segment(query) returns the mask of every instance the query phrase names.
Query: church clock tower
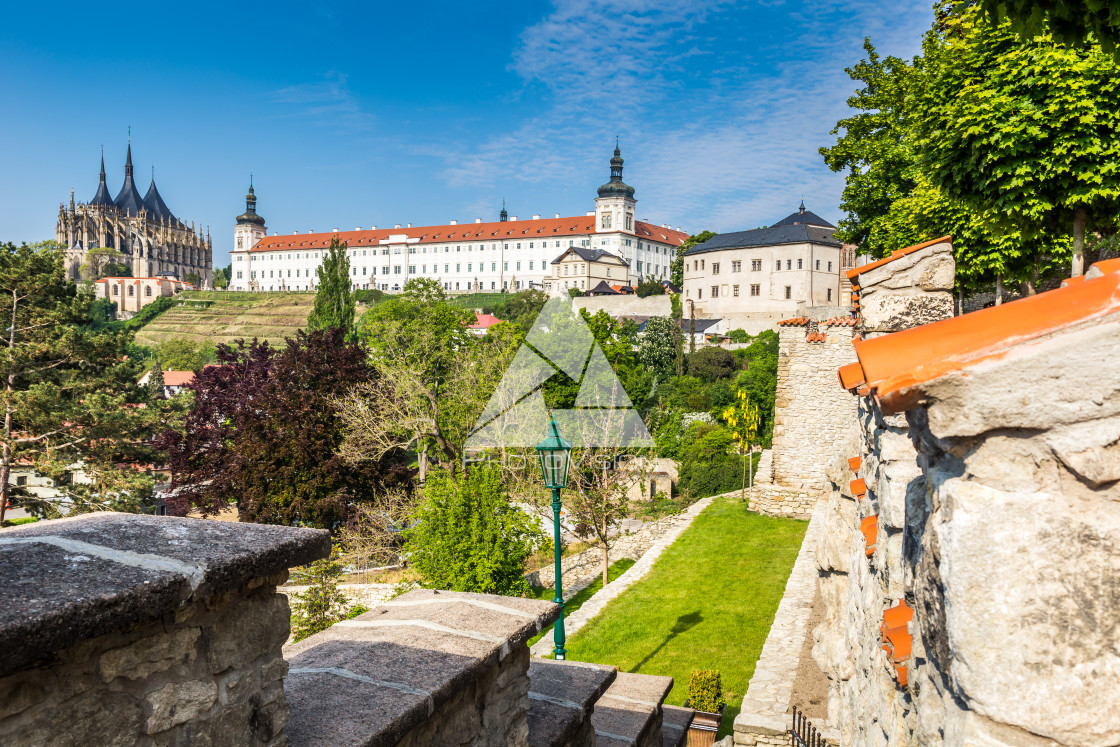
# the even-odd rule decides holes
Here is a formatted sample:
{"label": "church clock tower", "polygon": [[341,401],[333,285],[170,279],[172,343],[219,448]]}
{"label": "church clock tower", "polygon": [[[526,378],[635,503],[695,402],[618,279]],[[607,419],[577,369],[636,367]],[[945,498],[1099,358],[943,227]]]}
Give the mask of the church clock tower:
{"label": "church clock tower", "polygon": [[246,199],[246,212],[237,217],[237,223],[235,229],[235,242],[234,247],[235,251],[247,251],[266,235],[265,219],[256,213],[256,199],[251,179],[250,185]]}

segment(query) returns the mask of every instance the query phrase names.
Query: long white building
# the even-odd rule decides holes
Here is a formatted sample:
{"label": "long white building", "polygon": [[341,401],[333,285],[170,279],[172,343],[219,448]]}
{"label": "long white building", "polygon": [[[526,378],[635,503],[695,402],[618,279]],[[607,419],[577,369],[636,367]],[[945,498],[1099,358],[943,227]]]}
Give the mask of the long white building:
{"label": "long white building", "polygon": [[379,228],[268,236],[263,218],[256,214],[253,187],[247,197],[247,211],[237,219],[230,289],[249,291],[314,290],[317,268],[333,238],[347,243],[354,289],[400,290],[411,277],[435,278],[449,292],[516,290],[543,286],[553,273],[551,262],[572,247],[600,249],[622,257],[629,263],[629,278],[634,282],[647,277],[668,278],[676,249],[689,237],[686,232],[636,219],[635,190],[622,181],[623,160],[617,145],[611,163],[611,180],[599,187],[594,211],[581,216],[544,218],[536,214],[529,221],[508,216],[503,205],[498,222],[457,223],[435,226]]}

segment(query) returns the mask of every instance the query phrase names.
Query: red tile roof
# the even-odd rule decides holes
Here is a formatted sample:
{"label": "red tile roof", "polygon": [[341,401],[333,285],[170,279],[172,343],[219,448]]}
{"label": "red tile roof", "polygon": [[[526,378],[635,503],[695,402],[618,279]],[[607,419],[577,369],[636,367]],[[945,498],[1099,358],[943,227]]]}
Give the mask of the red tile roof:
{"label": "red tile roof", "polygon": [[1049,291],[960,316],[879,337],[853,343],[859,362],[839,368],[840,384],[850,390],[862,386],[875,396],[882,411],[887,414],[904,411],[917,404],[921,385],[948,375],[957,374],[981,362],[1002,357],[1018,344],[1054,333],[1068,327],[1120,311],[1120,261],[1095,263],[1083,280]]}
{"label": "red tile roof", "polygon": [[476,315],[476,321],[468,326],[469,329],[486,329],[503,321],[498,318],[490,314],[480,313]]}
{"label": "red tile roof", "polygon": [[810,320],[806,317],[797,317],[779,321],[777,326],[807,326]]}
{"label": "red tile roof", "polygon": [[[252,252],[275,250],[328,248],[334,238],[349,245],[350,249],[380,246],[380,241],[391,236],[407,235],[415,244],[451,243],[458,241],[493,241],[545,239],[595,234],[595,216],[575,216],[575,217],[402,228],[381,228],[374,230],[328,232],[274,236],[266,236],[251,248]],[[687,233],[637,221],[633,232],[624,233],[677,247],[689,238]]]}
{"label": "red tile roof", "polygon": [[858,323],[855,318],[851,316],[847,316],[845,317],[834,317],[824,321],[820,322],[820,326],[854,326]]}
{"label": "red tile roof", "polygon": [[889,262],[927,247],[942,243],[951,243],[951,236],[944,236],[932,240],[894,251],[890,256],[878,260],[865,265],[847,270],[846,275],[852,282],[854,286],[858,286],[858,281],[857,276],[870,270],[881,266]]}

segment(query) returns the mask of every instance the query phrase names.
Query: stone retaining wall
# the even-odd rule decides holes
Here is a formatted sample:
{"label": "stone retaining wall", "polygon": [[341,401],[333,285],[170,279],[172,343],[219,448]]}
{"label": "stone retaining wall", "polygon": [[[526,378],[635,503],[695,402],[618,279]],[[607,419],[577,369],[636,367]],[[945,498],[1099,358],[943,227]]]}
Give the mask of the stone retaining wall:
{"label": "stone retaining wall", "polygon": [[[611,563],[623,558],[638,560],[661,538],[683,526],[687,526],[692,520],[687,516],[692,507],[686,511],[646,523],[636,531],[620,536],[610,550],[609,559]],[[602,553],[600,548],[593,547],[580,553],[563,558],[561,562],[565,593],[574,588],[584,588],[602,575]],[[554,588],[554,566],[550,565],[529,573],[526,577],[532,585],[545,588]]]}
{"label": "stone retaining wall", "polygon": [[103,513],[42,522],[0,531],[0,611],[0,744],[55,745],[286,745],[282,732],[289,715],[282,684],[288,669],[280,650],[289,633],[288,600],[274,589],[287,578],[287,569],[326,556],[331,545],[326,531],[166,517]]}
{"label": "stone retaining wall", "polygon": [[[338,588],[350,598],[353,603],[371,608],[391,598],[396,588],[395,584],[373,583],[366,584],[340,584]],[[289,598],[298,594],[304,593],[309,587],[305,585],[283,585],[276,590]]]}
{"label": "stone retaining wall", "polygon": [[[790,745],[790,739],[787,733],[791,723],[790,708],[801,655],[806,639],[811,633],[808,626],[813,601],[817,593],[816,548],[827,517],[827,508],[824,501],[819,501],[815,508],[798,554],[743,701],[741,711],[734,721],[734,744],[739,745]],[[838,733],[822,724],[814,724],[829,744],[839,744]]]}

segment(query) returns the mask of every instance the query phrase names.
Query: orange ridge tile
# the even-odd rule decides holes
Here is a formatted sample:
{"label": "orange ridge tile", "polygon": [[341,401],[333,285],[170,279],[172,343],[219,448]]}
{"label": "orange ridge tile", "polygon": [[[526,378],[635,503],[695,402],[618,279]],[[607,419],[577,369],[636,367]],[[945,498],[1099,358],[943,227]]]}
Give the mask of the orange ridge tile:
{"label": "orange ridge tile", "polygon": [[866,494],[867,490],[865,480],[861,478],[857,478],[857,479],[850,481],[850,490],[853,496],[857,498]]}
{"label": "orange ridge tile", "polygon": [[874,554],[877,543],[877,533],[878,529],[877,520],[877,515],[872,515],[861,520],[860,531],[864,535],[866,548],[865,551],[865,556],[869,557]]}
{"label": "orange ridge tile", "polygon": [[848,459],[848,464],[850,469],[854,472],[859,470],[861,465],[861,457],[857,456]]}

